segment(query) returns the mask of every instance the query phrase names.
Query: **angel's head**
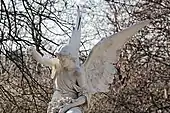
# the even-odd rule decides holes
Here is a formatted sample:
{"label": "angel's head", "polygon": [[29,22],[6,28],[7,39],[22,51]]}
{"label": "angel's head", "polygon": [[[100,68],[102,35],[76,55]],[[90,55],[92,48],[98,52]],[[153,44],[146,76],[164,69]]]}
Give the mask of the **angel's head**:
{"label": "angel's head", "polygon": [[59,53],[56,54],[62,67],[67,68],[69,69],[77,67],[76,66],[76,61],[78,56],[76,56],[73,54],[73,50],[67,45],[63,47],[59,52]]}

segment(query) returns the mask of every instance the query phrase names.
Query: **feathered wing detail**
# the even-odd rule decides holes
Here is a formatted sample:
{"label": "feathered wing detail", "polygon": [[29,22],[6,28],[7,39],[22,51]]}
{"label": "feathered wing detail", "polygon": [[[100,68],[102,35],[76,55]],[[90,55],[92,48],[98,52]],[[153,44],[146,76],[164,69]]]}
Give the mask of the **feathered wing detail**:
{"label": "feathered wing detail", "polygon": [[109,83],[110,85],[113,81],[114,76],[113,76],[116,72],[117,71],[113,64],[113,63],[117,61],[117,50],[118,50],[124,45],[128,38],[132,37],[135,33],[142,28],[148,24],[149,24],[150,21],[148,20],[141,22],[130,27],[107,38],[105,38],[100,41],[94,46],[88,58],[84,64],[83,66],[84,70],[84,73],[86,77],[89,93],[93,94],[97,92],[107,92],[109,87]]}

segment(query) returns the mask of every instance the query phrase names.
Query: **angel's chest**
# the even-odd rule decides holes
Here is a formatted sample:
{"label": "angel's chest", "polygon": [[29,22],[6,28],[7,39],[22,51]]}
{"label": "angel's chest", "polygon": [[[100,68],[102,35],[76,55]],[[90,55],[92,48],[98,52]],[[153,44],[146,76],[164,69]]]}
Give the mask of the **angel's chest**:
{"label": "angel's chest", "polygon": [[70,72],[67,71],[62,73],[57,77],[57,78],[55,82],[55,83],[58,87],[58,88],[62,89],[65,88],[63,89],[68,88],[70,89],[71,88],[72,90],[72,86],[75,82],[76,84],[76,76],[75,76],[73,71],[68,71]]}

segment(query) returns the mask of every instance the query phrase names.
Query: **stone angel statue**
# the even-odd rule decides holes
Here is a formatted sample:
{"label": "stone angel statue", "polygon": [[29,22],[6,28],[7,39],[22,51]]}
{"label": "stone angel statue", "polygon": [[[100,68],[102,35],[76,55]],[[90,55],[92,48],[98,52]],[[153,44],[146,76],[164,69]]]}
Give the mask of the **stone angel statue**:
{"label": "stone angel statue", "polygon": [[39,62],[43,64],[52,68],[51,78],[53,79],[54,83],[54,92],[51,100],[48,106],[47,113],[84,113],[88,106],[90,102],[90,96],[98,92],[107,92],[110,84],[113,82],[114,74],[118,73],[117,72],[117,68],[112,64],[117,61],[117,57],[116,53],[125,43],[125,42],[142,28],[151,22],[148,20],[143,21],[132,26],[107,38],[104,38],[95,45],[91,51],[87,59],[84,64],[80,65],[79,58],[79,52],[81,32],[81,14],[78,6],[77,13],[77,18],[75,28],[73,28],[72,35],[69,41],[65,46],[60,49],[58,53],[56,53],[57,58],[48,58],[42,57],[33,47],[32,51],[33,57]]}

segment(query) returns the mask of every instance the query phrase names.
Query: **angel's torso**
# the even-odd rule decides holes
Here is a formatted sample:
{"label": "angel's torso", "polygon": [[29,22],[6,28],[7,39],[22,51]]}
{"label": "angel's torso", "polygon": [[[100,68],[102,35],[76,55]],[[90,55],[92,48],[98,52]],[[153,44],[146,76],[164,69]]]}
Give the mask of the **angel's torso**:
{"label": "angel's torso", "polygon": [[55,89],[57,93],[58,91],[58,98],[64,97],[62,98],[69,97],[75,99],[79,96],[77,95],[80,89],[82,89],[78,86],[77,79],[78,75],[76,75],[75,70],[71,70],[67,71],[69,70],[64,70],[64,71],[57,75],[56,76],[55,81],[54,79],[55,85]]}

